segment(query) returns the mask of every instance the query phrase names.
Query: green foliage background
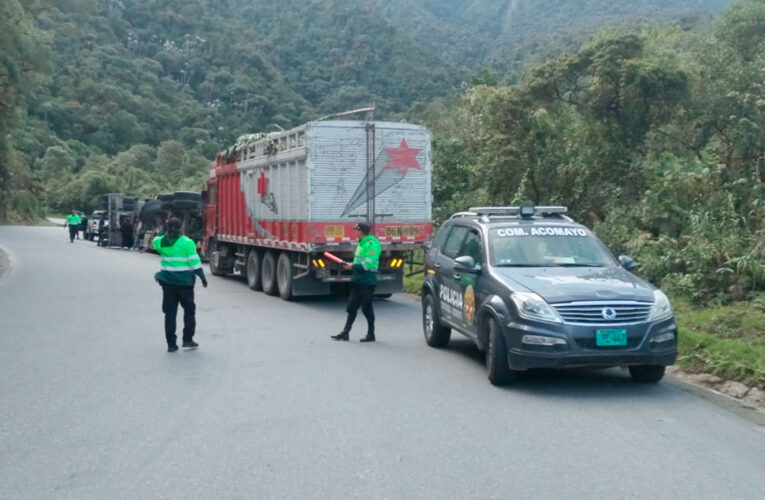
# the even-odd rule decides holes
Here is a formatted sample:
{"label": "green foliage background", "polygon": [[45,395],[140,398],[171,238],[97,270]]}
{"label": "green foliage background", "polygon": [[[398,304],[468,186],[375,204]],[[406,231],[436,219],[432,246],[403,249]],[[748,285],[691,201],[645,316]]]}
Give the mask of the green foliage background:
{"label": "green foliage background", "polygon": [[434,211],[439,220],[472,204],[563,203],[618,251],[636,255],[647,278],[694,300],[741,298],[764,287],[763,168],[765,113],[765,0],[741,0],[713,19],[729,0],[606,1],[602,0],[23,0],[0,0],[0,220],[34,220],[48,210],[94,209],[100,194],[114,190],[144,197],[168,190],[201,188],[211,157],[242,133],[293,126],[322,115],[374,103],[380,118],[411,120],[427,124],[434,132]]}
{"label": "green foliage background", "polygon": [[434,144],[436,217],[441,219],[472,204],[512,204],[524,202],[567,205],[576,218],[589,225],[616,251],[635,255],[642,264],[641,274],[670,292],[697,301],[741,299],[764,288],[765,278],[765,85],[765,0],[745,0],[732,5],[711,25],[687,31],[676,25],[646,25],[639,33],[605,29],[578,50],[529,69],[517,85],[498,87],[489,70],[477,76],[465,94],[415,110],[414,118],[430,123],[435,133]]}

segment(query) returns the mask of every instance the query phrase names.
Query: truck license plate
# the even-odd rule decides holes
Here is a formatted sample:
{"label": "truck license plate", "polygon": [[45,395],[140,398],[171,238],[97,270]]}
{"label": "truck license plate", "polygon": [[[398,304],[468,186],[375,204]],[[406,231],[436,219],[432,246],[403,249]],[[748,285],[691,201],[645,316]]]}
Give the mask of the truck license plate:
{"label": "truck license plate", "polygon": [[599,329],[595,331],[596,346],[600,347],[627,346],[627,334],[626,329]]}

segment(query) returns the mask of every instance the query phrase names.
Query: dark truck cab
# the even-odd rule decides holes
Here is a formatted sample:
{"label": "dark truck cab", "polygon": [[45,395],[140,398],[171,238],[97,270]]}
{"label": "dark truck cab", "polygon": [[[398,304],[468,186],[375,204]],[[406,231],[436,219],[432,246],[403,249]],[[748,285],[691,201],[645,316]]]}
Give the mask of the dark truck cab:
{"label": "dark truck cab", "polygon": [[512,382],[520,371],[534,368],[597,367],[627,366],[634,381],[657,382],[664,376],[665,367],[674,363],[677,356],[677,328],[668,299],[662,292],[630,272],[636,266],[634,260],[626,256],[616,258],[590,230],[566,216],[564,207],[484,207],[453,215],[441,228],[425,258],[426,278],[423,288],[423,325],[426,342],[433,347],[442,347],[448,344],[453,329],[472,339],[485,354],[490,382],[498,385]]}

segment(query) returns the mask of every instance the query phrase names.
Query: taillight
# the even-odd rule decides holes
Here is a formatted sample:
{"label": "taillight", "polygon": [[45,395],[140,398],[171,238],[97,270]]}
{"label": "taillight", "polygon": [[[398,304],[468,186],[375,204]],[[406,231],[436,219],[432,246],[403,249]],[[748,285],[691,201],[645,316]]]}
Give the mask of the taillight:
{"label": "taillight", "polygon": [[324,260],[320,258],[318,259],[312,259],[312,263],[315,269],[316,268],[325,268],[326,266],[324,261],[322,261]]}

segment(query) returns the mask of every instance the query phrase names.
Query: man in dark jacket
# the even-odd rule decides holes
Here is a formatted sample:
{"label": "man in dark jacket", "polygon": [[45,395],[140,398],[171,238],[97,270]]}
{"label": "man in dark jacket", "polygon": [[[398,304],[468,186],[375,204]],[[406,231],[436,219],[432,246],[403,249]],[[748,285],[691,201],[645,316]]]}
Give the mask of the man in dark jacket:
{"label": "man in dark jacket", "polygon": [[183,348],[195,348],[199,345],[193,340],[196,324],[195,319],[194,286],[197,275],[205,288],[208,285],[194,241],[181,234],[182,222],[177,218],[171,218],[168,222],[168,234],[157,236],[152,243],[153,248],[161,255],[161,271],[155,275],[155,280],[159,282],[163,291],[163,300],[162,309],[165,315],[165,333],[168,346],[168,352],[174,352],[178,350],[176,333],[176,317],[179,304],[184,308]]}
{"label": "man in dark jacket", "polygon": [[379,267],[379,261],[382,247],[376,237],[370,234],[370,225],[363,223],[358,223],[355,227],[359,241],[352,264],[345,263],[344,267],[348,270],[353,270],[353,284],[347,309],[347,319],[345,327],[339,334],[330,338],[341,341],[348,341],[350,331],[357,315],[358,309],[361,308],[368,324],[367,335],[359,341],[364,342],[375,342],[373,301]]}

